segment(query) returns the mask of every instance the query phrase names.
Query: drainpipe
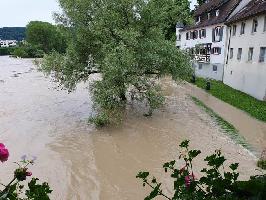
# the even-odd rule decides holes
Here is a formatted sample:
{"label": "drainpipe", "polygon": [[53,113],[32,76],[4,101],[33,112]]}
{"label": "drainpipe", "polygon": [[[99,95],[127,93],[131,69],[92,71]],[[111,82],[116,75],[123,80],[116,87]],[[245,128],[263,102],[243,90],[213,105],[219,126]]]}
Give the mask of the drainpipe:
{"label": "drainpipe", "polygon": [[[229,37],[228,42],[227,52],[225,65],[229,64],[228,63],[229,55],[230,46],[231,38],[231,33],[232,29],[230,25]],[[225,67],[224,65],[223,70],[222,80],[224,83],[224,75]]]}

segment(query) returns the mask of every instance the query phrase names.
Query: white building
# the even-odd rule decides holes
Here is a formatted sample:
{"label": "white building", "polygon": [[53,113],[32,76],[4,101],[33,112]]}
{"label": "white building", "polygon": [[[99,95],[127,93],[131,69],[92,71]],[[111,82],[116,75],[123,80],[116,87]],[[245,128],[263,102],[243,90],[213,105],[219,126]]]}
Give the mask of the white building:
{"label": "white building", "polygon": [[13,47],[17,45],[17,41],[15,40],[1,40],[0,38],[0,47]]}
{"label": "white building", "polygon": [[206,78],[210,78],[218,80],[223,80],[226,48],[227,34],[227,26],[224,24],[229,17],[242,0],[207,0],[204,4],[197,8],[195,12],[195,25],[182,27],[181,24],[177,24],[176,30],[177,32],[177,39],[176,46],[184,50],[189,51],[193,55],[194,61],[195,72],[196,76],[198,76]]}
{"label": "white building", "polygon": [[252,0],[230,19],[227,23],[229,32],[228,33],[226,57],[226,63],[224,73],[224,83],[236,89],[244,92],[260,100],[266,100],[266,0]]}

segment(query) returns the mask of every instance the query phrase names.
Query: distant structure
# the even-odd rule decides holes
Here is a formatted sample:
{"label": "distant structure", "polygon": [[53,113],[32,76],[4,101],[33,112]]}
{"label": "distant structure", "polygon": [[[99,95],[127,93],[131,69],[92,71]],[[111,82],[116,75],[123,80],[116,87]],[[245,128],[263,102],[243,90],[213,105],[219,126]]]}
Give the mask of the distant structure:
{"label": "distant structure", "polygon": [[0,47],[12,47],[17,46],[17,41],[15,40],[1,40],[0,38]]}
{"label": "distant structure", "polygon": [[234,88],[244,92],[261,100],[266,100],[266,0],[252,0],[243,8],[229,20],[226,23],[229,28],[226,58],[226,62],[223,82],[228,85]]}
{"label": "distant structure", "polygon": [[180,39],[179,44],[180,48],[187,51],[193,56],[194,60],[194,64],[195,72],[196,76],[197,76],[219,80],[223,80],[223,73],[225,58],[227,30],[227,26],[224,24],[241,0],[208,0],[203,4],[196,9],[194,14],[195,20],[195,24],[191,26],[186,26],[182,28],[178,25],[179,29]]}
{"label": "distant structure", "polygon": [[184,26],[178,22],[176,26],[176,34],[177,38],[176,43],[177,47],[190,53],[192,57],[196,76],[218,80],[222,81],[232,87],[247,93],[260,100],[266,100],[266,23],[266,0],[207,0],[202,5],[196,8],[194,16],[195,18],[195,24],[191,26]]}

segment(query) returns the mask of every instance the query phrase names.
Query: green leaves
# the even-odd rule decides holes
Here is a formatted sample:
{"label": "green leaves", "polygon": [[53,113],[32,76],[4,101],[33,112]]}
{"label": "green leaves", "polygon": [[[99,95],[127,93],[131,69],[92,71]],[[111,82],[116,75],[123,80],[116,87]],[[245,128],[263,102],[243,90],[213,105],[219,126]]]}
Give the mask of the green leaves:
{"label": "green leaves", "polygon": [[[91,84],[90,89],[96,112],[102,117],[101,113],[112,119],[104,120],[93,120],[99,124],[103,124],[97,122],[111,122],[115,121],[113,116],[120,116],[119,113],[124,108],[128,100],[133,101],[139,101],[146,104],[148,112],[146,115],[149,116],[164,103],[164,98],[159,85],[157,78],[164,76],[170,76],[175,80],[182,79],[188,76],[192,73],[192,67],[186,54],[180,51],[175,47],[174,43],[166,39],[166,34],[179,19],[186,21],[184,13],[187,13],[190,3],[186,0],[182,0],[182,3],[172,0],[165,0],[161,1],[155,0],[148,1],[144,0],[117,0],[111,1],[83,0],[74,2],[67,0],[59,0],[60,4],[66,16],[58,16],[59,23],[64,24],[65,28],[68,44],[67,51],[63,54],[53,53],[46,55],[40,66],[46,74],[53,74],[54,79],[64,88],[73,91],[78,83],[88,81],[91,75],[96,73],[100,74],[99,79]],[[108,115],[111,111],[112,115]],[[121,121],[119,117],[116,118]]]}
{"label": "green leaves", "polygon": [[[236,171],[239,165],[238,163],[229,164],[229,168],[233,171],[225,171],[222,166],[226,160],[220,150],[216,150],[214,154],[206,157],[205,160],[207,163],[208,167],[202,169],[203,176],[199,180],[195,175],[192,164],[194,158],[202,152],[198,150],[189,150],[189,140],[185,140],[179,145],[181,148],[185,148],[185,152],[181,152],[182,156],[179,156],[180,161],[173,160],[164,164],[163,167],[166,172],[170,170],[170,177],[172,178],[174,187],[173,196],[169,197],[160,189],[161,185],[155,177],[149,180],[149,172],[140,172],[136,177],[142,179],[144,185],[150,187],[152,191],[145,199],[146,200],[153,199],[158,196],[162,196],[169,200],[175,200],[182,199],[187,200],[194,199],[198,200],[221,199],[257,199],[262,200],[265,196],[266,180],[265,175],[260,177],[253,177],[248,181],[237,181],[239,175]],[[176,165],[181,162],[186,163],[186,165],[180,168]]]}

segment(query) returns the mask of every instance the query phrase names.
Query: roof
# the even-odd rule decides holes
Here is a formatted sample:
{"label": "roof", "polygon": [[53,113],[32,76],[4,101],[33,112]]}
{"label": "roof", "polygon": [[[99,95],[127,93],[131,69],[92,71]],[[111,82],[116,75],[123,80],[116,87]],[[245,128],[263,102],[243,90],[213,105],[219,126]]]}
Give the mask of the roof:
{"label": "roof", "polygon": [[195,10],[195,16],[198,16],[204,13],[208,12],[217,8],[220,7],[220,6],[230,0],[209,0],[209,1],[210,2],[204,3],[199,7]]}
{"label": "roof", "polygon": [[207,18],[207,13],[214,11],[219,9],[219,15],[210,17],[210,19],[205,18],[207,19],[201,21],[201,22],[191,26],[186,26],[186,27],[182,29],[182,31],[199,28],[208,26],[225,22],[229,16],[236,7],[241,1],[242,0],[209,0],[209,2],[203,4],[195,10],[195,17],[205,15],[206,15]]}
{"label": "roof", "polygon": [[252,0],[251,2],[246,5],[243,9],[231,18],[228,20],[227,24],[229,24],[238,21],[243,20],[247,18],[251,17],[264,13],[266,13],[266,0]]}

